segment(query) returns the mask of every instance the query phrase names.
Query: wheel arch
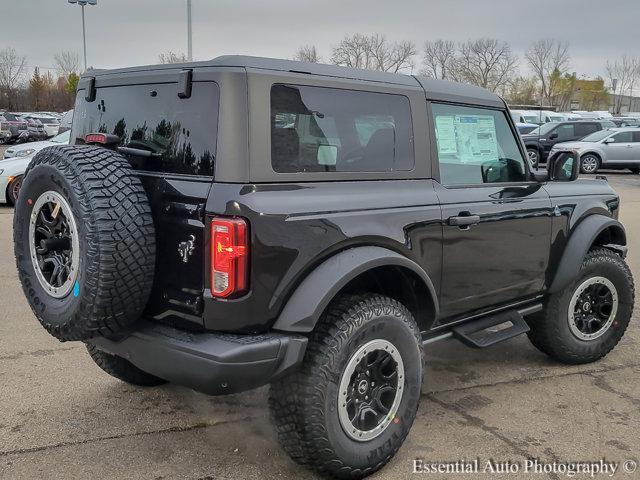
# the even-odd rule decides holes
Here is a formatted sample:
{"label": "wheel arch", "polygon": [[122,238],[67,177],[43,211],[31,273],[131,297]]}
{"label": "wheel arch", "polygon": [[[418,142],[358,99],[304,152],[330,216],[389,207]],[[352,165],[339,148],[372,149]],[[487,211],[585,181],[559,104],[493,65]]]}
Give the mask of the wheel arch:
{"label": "wheel arch", "polygon": [[600,214],[588,216],[576,226],[567,243],[548,292],[554,293],[566,287],[578,274],[584,258],[588,251],[595,246],[608,247],[622,256],[626,256],[626,232],[623,226],[618,220]]}
{"label": "wheel arch", "polygon": [[331,301],[338,295],[343,293],[370,292],[383,294],[402,302],[411,312],[422,331],[427,330],[439,313],[439,309],[435,287],[429,276],[418,264],[398,253],[382,247],[367,246],[349,249],[338,253],[321,264],[305,278],[288,300],[273,327],[276,330],[292,332],[311,332]]}

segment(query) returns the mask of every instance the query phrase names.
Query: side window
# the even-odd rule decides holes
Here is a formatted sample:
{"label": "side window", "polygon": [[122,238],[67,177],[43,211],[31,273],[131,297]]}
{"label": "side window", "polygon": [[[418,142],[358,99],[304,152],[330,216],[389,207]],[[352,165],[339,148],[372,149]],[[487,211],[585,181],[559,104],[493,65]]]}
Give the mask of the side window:
{"label": "side window", "polygon": [[634,132],[628,131],[624,132],[621,132],[611,137],[615,141],[612,143],[629,143],[633,141],[632,138],[632,133]]}
{"label": "side window", "polygon": [[434,120],[441,180],[444,185],[465,185],[507,182],[521,182],[527,179],[525,160],[519,148],[518,141],[511,130],[503,111],[463,106],[433,103],[432,108]]}
{"label": "side window", "polygon": [[575,133],[577,137],[581,138],[585,136],[595,132],[599,130],[598,126],[592,123],[588,123],[579,123],[575,124]]}
{"label": "side window", "polygon": [[284,85],[274,85],[271,90],[271,162],[273,170],[280,173],[319,172],[375,172],[412,170],[414,166],[414,154],[411,112],[408,98],[399,95],[306,86]]}
{"label": "side window", "polygon": [[561,125],[557,127],[553,133],[557,133],[557,140],[560,141],[566,140],[573,139],[575,134],[574,125],[572,124],[568,124],[564,125]]}
{"label": "side window", "polygon": [[636,143],[640,143],[640,131],[634,131],[636,132],[632,132],[632,142]]}

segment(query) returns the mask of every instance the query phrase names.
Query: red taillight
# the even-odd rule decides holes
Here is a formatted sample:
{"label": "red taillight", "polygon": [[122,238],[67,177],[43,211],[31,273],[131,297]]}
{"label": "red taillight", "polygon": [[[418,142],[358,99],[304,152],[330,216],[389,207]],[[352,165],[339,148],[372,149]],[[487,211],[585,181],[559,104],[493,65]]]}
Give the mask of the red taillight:
{"label": "red taillight", "polygon": [[248,285],[247,277],[249,252],[247,224],[245,220],[234,218],[229,219],[216,217],[211,221],[211,290],[214,297],[227,297],[233,294],[240,293],[246,290]]}
{"label": "red taillight", "polygon": [[116,135],[101,133],[90,133],[85,136],[85,144],[94,144],[111,145],[120,143],[120,138]]}
{"label": "red taillight", "polygon": [[85,143],[88,144],[96,144],[94,143],[102,144],[106,144],[107,142],[107,135],[105,134],[97,133],[93,133],[91,134],[87,134],[85,137]]}

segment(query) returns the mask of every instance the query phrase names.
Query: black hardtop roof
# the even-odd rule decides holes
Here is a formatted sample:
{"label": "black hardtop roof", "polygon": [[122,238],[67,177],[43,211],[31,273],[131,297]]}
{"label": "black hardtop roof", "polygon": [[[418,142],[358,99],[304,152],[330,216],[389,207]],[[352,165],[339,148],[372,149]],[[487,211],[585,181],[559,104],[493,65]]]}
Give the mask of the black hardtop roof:
{"label": "black hardtop roof", "polygon": [[171,64],[152,65],[106,70],[89,70],[82,77],[99,77],[105,75],[113,76],[136,72],[148,72],[156,70],[168,70],[195,69],[209,67],[236,67],[268,70],[276,72],[291,72],[323,76],[410,86],[422,86],[425,90],[428,97],[438,100],[466,101],[476,104],[487,104],[497,106],[505,106],[504,101],[497,95],[487,90],[476,86],[425,77],[352,68],[333,65],[312,63],[289,60],[239,55],[226,55],[205,61]]}

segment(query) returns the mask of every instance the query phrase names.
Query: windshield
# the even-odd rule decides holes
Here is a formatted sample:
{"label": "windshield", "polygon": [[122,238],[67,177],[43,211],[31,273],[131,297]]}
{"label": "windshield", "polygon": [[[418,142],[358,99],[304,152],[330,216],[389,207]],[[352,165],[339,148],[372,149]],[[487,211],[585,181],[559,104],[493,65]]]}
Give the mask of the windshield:
{"label": "windshield", "polygon": [[536,128],[530,132],[530,135],[545,135],[550,132],[550,131],[556,127],[556,125],[551,123],[546,123]]}
{"label": "windshield", "polygon": [[69,130],[57,135],[50,139],[51,142],[63,144],[68,144],[70,140],[70,130]]}
{"label": "windshield", "polygon": [[588,135],[582,139],[580,140],[583,142],[597,142],[607,137],[612,134],[612,132],[608,130],[601,130]]}

